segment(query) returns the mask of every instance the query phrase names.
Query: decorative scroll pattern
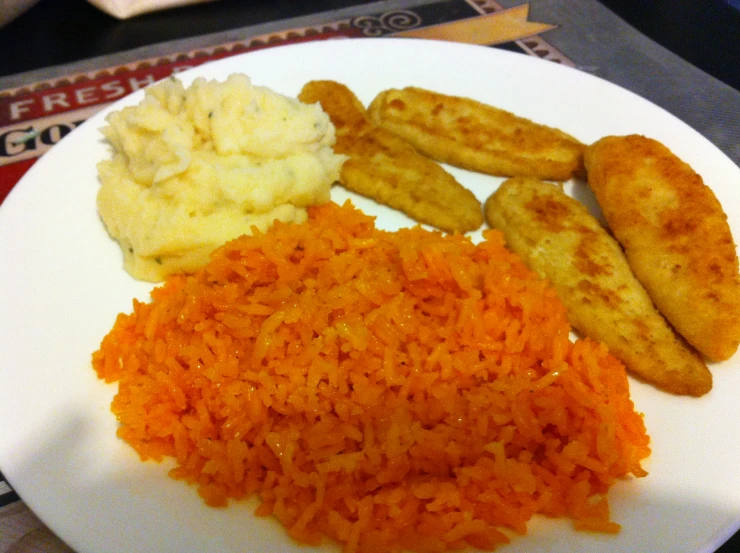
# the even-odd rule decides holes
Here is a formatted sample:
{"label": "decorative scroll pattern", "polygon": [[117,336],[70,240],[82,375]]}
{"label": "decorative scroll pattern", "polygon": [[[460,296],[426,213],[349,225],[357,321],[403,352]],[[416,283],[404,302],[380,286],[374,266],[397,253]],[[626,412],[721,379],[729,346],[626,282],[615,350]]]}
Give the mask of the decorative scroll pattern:
{"label": "decorative scroll pattern", "polygon": [[363,35],[367,37],[378,37],[386,35],[390,33],[417,28],[422,25],[422,18],[414,12],[409,10],[397,10],[384,13],[379,16],[360,16],[351,20],[351,25],[356,28],[360,29]]}

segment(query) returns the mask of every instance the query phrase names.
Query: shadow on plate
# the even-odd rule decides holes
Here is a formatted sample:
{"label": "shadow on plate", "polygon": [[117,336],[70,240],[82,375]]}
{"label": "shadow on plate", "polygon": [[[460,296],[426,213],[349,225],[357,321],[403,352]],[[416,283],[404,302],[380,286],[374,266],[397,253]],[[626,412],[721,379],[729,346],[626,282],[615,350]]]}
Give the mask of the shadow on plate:
{"label": "shadow on plate", "polygon": [[[55,434],[28,436],[25,458],[6,476],[32,510],[77,553],[96,553],[102,551],[177,553],[183,551],[215,552],[286,551],[296,546],[274,519],[254,517],[255,500],[236,502],[224,510],[206,507],[193,488],[166,476],[171,463],[141,462],[135,452],[115,436],[115,422],[111,413],[77,408],[55,413]],[[737,506],[717,504],[709,498],[681,497],[664,490],[650,490],[649,476],[642,480],[632,479],[617,483],[610,494],[614,521],[624,524],[619,536],[574,532],[567,520],[553,520],[537,517],[531,521],[527,537],[517,537],[498,551],[566,551],[574,553],[642,551],[680,553],[710,553],[737,529],[738,515]],[[54,539],[43,529],[17,542],[11,552],[21,553],[40,540]],[[301,552],[340,551],[335,545],[326,542],[322,548],[296,547]],[[95,417],[111,417],[103,425]],[[69,553],[69,549],[59,549],[60,553]],[[37,428],[50,428],[40,423]]]}

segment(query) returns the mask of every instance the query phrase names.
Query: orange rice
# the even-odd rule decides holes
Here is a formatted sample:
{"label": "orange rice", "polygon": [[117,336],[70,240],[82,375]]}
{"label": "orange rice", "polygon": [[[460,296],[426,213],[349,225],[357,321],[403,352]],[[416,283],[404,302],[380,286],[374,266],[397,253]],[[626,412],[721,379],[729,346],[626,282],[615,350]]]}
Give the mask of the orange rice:
{"label": "orange rice", "polygon": [[516,533],[524,533],[532,514],[572,518],[577,529],[617,532],[620,526],[610,520],[606,491],[615,480],[626,475],[645,476],[639,462],[650,453],[642,417],[634,411],[624,367],[602,346],[589,340],[570,341],[565,311],[552,289],[504,247],[501,233],[486,230],[484,241],[476,246],[468,238],[415,228],[391,232],[374,229],[374,220],[349,205],[328,204],[311,209],[308,222],[296,225],[276,224],[270,231],[236,239],[217,250],[207,266],[192,276],[174,276],[153,291],[151,303],[134,301],[133,314],[120,314],[92,360],[99,377],[120,384],[111,408],[121,423],[118,432],[144,459],[176,459],[170,476],[196,485],[206,503],[215,507],[256,493],[261,500],[257,515],[275,515],[296,540],[317,545],[325,535],[343,544],[346,552],[442,551],[471,545],[490,551]]}

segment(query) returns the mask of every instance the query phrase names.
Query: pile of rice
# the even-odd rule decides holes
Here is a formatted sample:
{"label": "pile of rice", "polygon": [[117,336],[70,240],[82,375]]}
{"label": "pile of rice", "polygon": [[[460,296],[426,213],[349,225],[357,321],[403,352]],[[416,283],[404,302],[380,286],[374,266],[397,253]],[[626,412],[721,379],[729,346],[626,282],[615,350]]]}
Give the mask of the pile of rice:
{"label": "pile of rice", "polygon": [[173,276],[153,291],[151,304],[135,301],[132,315],[121,314],[92,359],[99,376],[120,386],[111,408],[121,423],[118,433],[145,459],[175,458],[177,464],[170,476],[195,484],[206,503],[215,507],[256,493],[262,500],[256,514],[277,516],[296,540],[317,545],[325,535],[344,544],[345,551],[440,551],[469,545],[489,550],[525,529],[532,514],[573,518],[576,528],[616,533],[620,527],[610,519],[606,490],[624,475],[645,476],[639,462],[650,453],[644,423],[630,400],[625,368],[600,345],[586,339],[571,343],[565,311],[549,284],[536,277],[504,244],[498,231],[487,231],[483,243],[417,228],[386,232],[374,229],[374,220],[349,205],[328,204],[310,209],[309,220],[301,224],[276,223],[270,231],[232,240],[214,253],[207,267],[190,276]]}

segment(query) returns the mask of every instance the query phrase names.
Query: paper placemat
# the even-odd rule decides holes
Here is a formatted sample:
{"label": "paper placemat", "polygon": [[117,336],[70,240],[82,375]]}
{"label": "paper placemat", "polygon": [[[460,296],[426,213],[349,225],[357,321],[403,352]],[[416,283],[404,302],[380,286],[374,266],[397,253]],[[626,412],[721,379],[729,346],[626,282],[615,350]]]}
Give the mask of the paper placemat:
{"label": "paper placemat", "polygon": [[505,48],[582,69],[622,86],[663,107],[699,131],[736,162],[740,163],[740,92],[692,66],[631,28],[594,0],[573,1],[551,0],[525,3],[515,0],[423,0],[414,2],[389,1],[180,41],[0,79],[0,203],[38,157],[93,113],[129,93],[179,71],[217,59],[249,51],[302,41],[360,37],[406,36],[459,41]]}

